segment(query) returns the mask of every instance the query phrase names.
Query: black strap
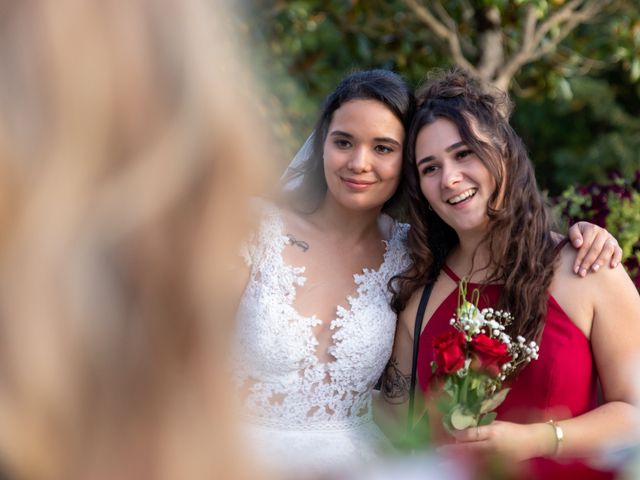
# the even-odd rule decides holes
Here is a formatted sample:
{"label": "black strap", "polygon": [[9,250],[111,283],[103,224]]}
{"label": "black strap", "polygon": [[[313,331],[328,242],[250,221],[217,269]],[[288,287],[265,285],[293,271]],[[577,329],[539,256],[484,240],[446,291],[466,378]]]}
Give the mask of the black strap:
{"label": "black strap", "polygon": [[424,287],[416,316],[413,340],[413,353],[409,399],[409,406],[407,424],[407,431],[410,432],[413,427],[413,418],[415,393],[417,374],[417,365],[420,334],[425,312],[433,286],[433,282]]}

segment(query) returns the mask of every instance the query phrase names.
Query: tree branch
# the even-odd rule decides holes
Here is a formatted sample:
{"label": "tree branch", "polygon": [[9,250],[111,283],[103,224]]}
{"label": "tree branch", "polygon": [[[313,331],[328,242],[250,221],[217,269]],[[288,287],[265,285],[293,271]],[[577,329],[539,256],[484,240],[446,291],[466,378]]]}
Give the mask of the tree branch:
{"label": "tree branch", "polygon": [[[433,8],[442,23],[445,24],[449,31],[457,32],[457,23],[449,14],[440,2],[434,2]],[[464,36],[458,36],[461,45],[461,49],[466,58],[468,55],[473,56],[477,54],[478,49],[470,40]]]}
{"label": "tree branch", "polygon": [[477,69],[467,60],[462,51],[456,27],[454,22],[452,26],[447,26],[435,17],[428,8],[420,4],[415,0],[402,0],[413,12],[436,36],[445,41],[448,45],[449,52],[456,64],[473,74],[478,75]]}
{"label": "tree branch", "polygon": [[[585,22],[594,16],[612,0],[571,0],[548,18],[536,28],[535,12],[532,6],[527,7],[522,43],[521,47],[506,63],[496,76],[494,84],[503,90],[507,89],[513,77],[522,66],[538,59],[555,50],[560,42],[578,25]],[[547,35],[555,29],[559,29],[557,33],[553,33],[550,39]]]}
{"label": "tree branch", "polygon": [[447,26],[450,31],[455,31],[457,28],[457,24],[442,5],[437,1],[434,6],[436,13],[440,18],[443,23]]}
{"label": "tree branch", "polygon": [[578,12],[576,12],[567,19],[565,24],[561,26],[559,32],[549,41],[543,45],[539,44],[538,49],[532,56],[531,60],[536,60],[556,49],[559,43],[578,25],[587,21],[595,16],[608,2],[608,0],[599,1],[593,1],[588,3],[583,9]]}

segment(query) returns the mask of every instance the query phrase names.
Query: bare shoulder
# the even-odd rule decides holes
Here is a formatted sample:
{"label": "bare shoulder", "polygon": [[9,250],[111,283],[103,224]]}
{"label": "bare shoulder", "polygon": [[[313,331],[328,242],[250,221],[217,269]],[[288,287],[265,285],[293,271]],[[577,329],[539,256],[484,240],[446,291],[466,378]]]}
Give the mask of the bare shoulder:
{"label": "bare shoulder", "polygon": [[561,250],[554,272],[554,277],[549,291],[565,312],[580,329],[590,338],[594,319],[601,318],[609,318],[620,312],[626,310],[630,313],[640,311],[640,297],[636,289],[623,266],[619,265],[615,268],[604,268],[595,273],[590,273],[583,277],[576,275],[572,269],[577,251],[568,245]]}
{"label": "bare shoulder", "polygon": [[594,315],[596,286],[595,282],[603,273],[589,274],[585,277],[581,277],[573,272],[573,267],[577,252],[571,245],[567,244],[559,252],[552,281],[549,289],[550,293],[573,323],[582,331],[587,338],[591,337]]}
{"label": "bare shoulder", "polygon": [[615,292],[620,288],[626,289],[631,288],[633,292],[637,293],[629,276],[621,263],[615,268],[603,268],[595,272],[588,273],[585,277],[581,277],[575,274],[572,270],[578,251],[568,244],[560,251],[558,262],[554,274],[554,279],[559,278],[568,283],[577,285],[577,288],[593,290],[593,292],[602,291],[610,293]]}
{"label": "bare shoulder", "polygon": [[293,227],[305,228],[309,228],[309,223],[305,215],[301,213],[286,205],[281,205],[283,206],[278,206],[279,211],[285,225]]}

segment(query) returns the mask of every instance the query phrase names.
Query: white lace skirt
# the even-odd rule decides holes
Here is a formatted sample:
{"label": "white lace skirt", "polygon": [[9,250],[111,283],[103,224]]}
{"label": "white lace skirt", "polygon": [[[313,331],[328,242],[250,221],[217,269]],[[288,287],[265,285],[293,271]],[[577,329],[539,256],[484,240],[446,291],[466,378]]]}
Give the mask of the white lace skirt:
{"label": "white lace skirt", "polygon": [[391,444],[375,423],[369,419],[358,419],[341,422],[327,422],[293,426],[276,425],[258,421],[247,421],[246,426],[246,441],[255,461],[289,478],[317,477],[324,474],[338,474],[358,467],[369,461],[379,458],[384,453],[392,450]]}

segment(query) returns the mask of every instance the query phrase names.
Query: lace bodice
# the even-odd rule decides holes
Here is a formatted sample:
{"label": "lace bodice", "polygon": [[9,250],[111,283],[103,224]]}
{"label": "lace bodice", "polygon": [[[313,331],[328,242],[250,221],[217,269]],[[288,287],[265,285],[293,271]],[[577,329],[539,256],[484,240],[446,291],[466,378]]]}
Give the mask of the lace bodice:
{"label": "lace bodice", "polygon": [[234,370],[238,386],[247,390],[246,407],[252,418],[273,426],[317,429],[349,426],[371,420],[371,390],[381,375],[391,353],[397,315],[389,307],[390,294],[386,285],[390,278],[405,269],[410,264],[404,243],[408,227],[403,224],[394,224],[391,237],[387,242],[383,262],[377,270],[365,269],[354,277],[357,293],[347,298],[349,308],[338,307],[330,328],[333,332],[333,342],[328,350],[334,360],[327,363],[320,363],[315,351],[318,344],[312,328],[323,322],[315,316],[306,317],[298,313],[293,306],[297,288],[305,285],[304,267],[288,265],[283,260],[282,251],[287,242],[279,210],[274,205],[265,205],[263,219],[255,237],[248,247],[245,257],[251,269],[251,277],[242,298],[238,314],[237,352]]}

